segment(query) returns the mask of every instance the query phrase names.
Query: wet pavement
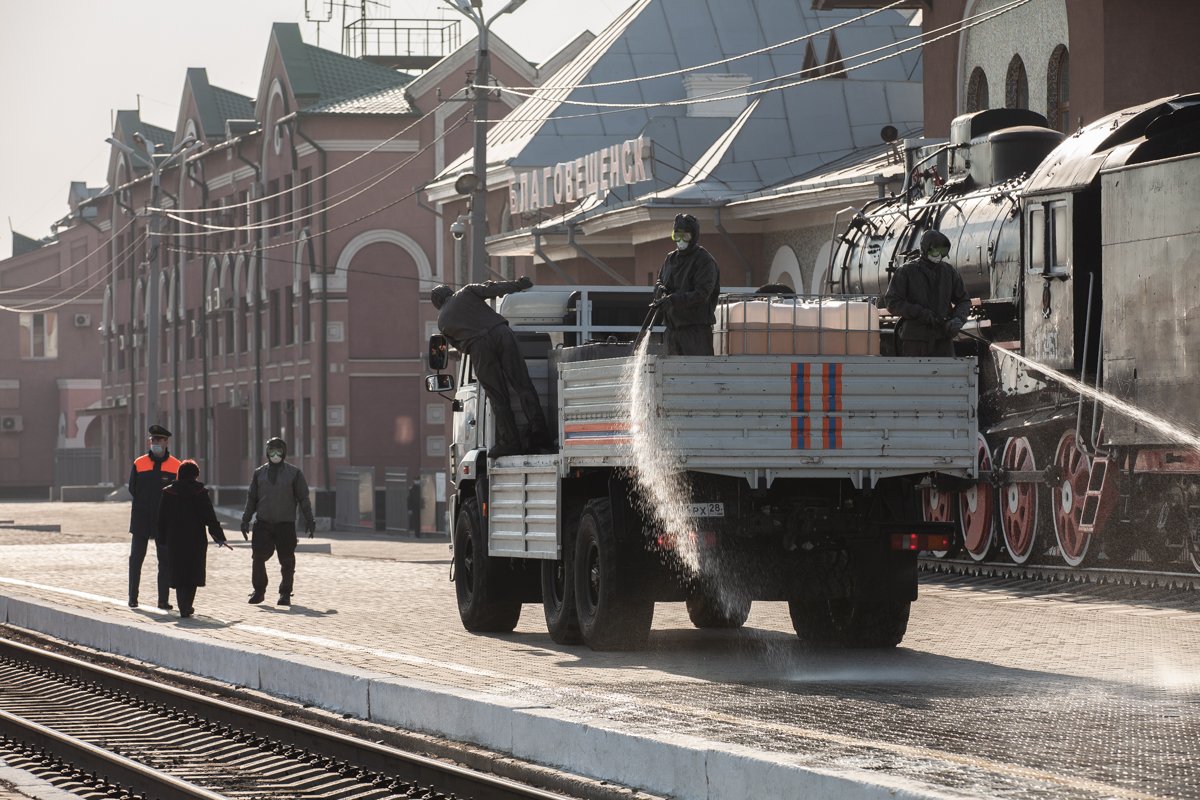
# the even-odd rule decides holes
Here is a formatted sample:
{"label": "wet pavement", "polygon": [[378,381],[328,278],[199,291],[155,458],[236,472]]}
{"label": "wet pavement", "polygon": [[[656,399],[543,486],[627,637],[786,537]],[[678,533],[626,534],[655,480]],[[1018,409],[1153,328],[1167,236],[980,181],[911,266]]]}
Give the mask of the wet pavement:
{"label": "wet pavement", "polygon": [[[194,620],[125,605],[127,504],[0,504],[0,519],[61,525],[61,532],[0,529],[0,596],[28,599],[133,626],[326,662],[549,717],[566,725],[675,746],[682,752],[749,754],[748,782],[759,759],[850,779],[912,796],[1033,798],[1200,797],[1200,598],[1195,594],[1124,587],[1064,590],[1030,581],[925,576],[905,641],[896,651],[805,651],[793,635],[785,603],[757,603],[741,631],[700,631],[692,627],[682,604],[658,604],[649,649],[632,653],[601,653],[551,642],[539,606],[527,606],[513,635],[478,636],[465,632],[458,621],[446,543],[383,534],[321,534],[299,553],[293,606],[249,604],[249,549],[232,525],[236,551],[210,550],[208,586],[199,590]],[[538,753],[542,762],[622,781],[634,767],[597,752],[577,753],[550,739],[513,742],[512,749]],[[639,788],[682,797],[714,795],[717,775],[698,781],[680,774]],[[142,598],[153,597],[153,551],[143,572]],[[758,797],[789,796],[763,779]]]}

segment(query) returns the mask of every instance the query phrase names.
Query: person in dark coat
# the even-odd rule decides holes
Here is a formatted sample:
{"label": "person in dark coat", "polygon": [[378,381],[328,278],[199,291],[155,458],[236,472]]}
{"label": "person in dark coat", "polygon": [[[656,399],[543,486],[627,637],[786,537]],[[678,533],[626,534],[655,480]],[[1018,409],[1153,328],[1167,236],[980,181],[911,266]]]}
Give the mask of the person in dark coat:
{"label": "person in dark coat", "polygon": [[660,310],[660,318],[665,322],[665,344],[667,355],[713,355],[713,329],[715,322],[715,310],[720,289],[720,275],[718,265],[709,252],[699,245],[700,226],[698,220],[690,214],[678,214],[675,219],[672,235],[676,250],[668,255],[662,266],[655,288],[655,299],[652,305]]}
{"label": "person in dark coat", "polygon": [[157,534],[158,511],[163,488],[175,480],[180,461],[169,453],[168,445],[172,433],[162,426],[155,424],[148,428],[148,452],[138,457],[133,463],[127,486],[132,498],[130,529],[132,540],[129,560],[128,605],[132,608],[138,607],[141,572],[150,539],[154,539],[157,564],[157,607],[164,610],[172,610],[169,600],[169,582]]}
{"label": "person in dark coat", "polygon": [[[254,471],[248,490],[241,526],[243,537],[252,540],[252,592],[248,602],[255,605],[264,601],[268,580],[265,563],[277,553],[282,572],[277,605],[289,606],[293,588],[297,535],[295,522],[298,508],[304,518],[308,539],[313,537],[316,525],[311,506],[307,481],[301,469],[285,461],[288,446],[282,438],[273,437],[266,442],[267,462]],[[250,534],[252,517],[254,521],[252,539]]]}
{"label": "person in dark coat", "polygon": [[[464,286],[456,292],[447,285],[439,285],[431,291],[430,300],[439,313],[438,328],[457,349],[470,355],[474,372],[491,405],[496,422],[495,444],[487,453],[490,458],[529,452],[551,452],[554,440],[549,433],[538,393],[531,380],[517,341],[506,320],[485,301],[530,288],[534,283],[524,275],[515,281],[492,281]],[[517,397],[529,426],[529,446],[524,445],[512,408],[509,390],[510,383],[516,389]]]}
{"label": "person in dark coat", "polygon": [[215,514],[206,486],[198,481],[199,467],[194,460],[184,460],[179,466],[177,479],[162,490],[162,497],[157,520],[158,539],[166,553],[170,586],[175,588],[181,619],[194,615],[194,601],[197,588],[205,585],[207,542],[205,532],[220,546],[231,549]]}
{"label": "person in dark coat", "polygon": [[905,263],[895,273],[882,300],[889,312],[901,318],[897,328],[897,352],[903,356],[954,356],[953,340],[965,323],[971,306],[961,274],[950,264],[944,260],[950,249],[950,240],[938,230],[928,230],[922,235],[919,258]]}

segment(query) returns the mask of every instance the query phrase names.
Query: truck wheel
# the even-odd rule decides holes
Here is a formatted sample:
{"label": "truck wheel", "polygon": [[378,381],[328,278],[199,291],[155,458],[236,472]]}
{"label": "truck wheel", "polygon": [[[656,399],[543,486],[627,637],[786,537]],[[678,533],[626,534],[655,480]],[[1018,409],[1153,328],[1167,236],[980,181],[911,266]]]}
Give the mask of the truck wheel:
{"label": "truck wheel", "polygon": [[694,626],[701,629],[710,628],[741,628],[747,620],[751,607],[751,600],[738,597],[718,598],[707,592],[701,591],[694,591],[689,593],[686,599],[687,611]]}
{"label": "truck wheel", "polygon": [[548,631],[554,643],[564,645],[574,645],[583,642],[578,619],[575,596],[573,550],[564,547],[562,560],[546,560],[541,562],[541,583],[544,613]]}
{"label": "truck wheel", "polygon": [[789,609],[797,635],[804,641],[816,645],[840,645],[853,648],[886,648],[898,646],[906,632],[911,603],[907,601],[866,601],[834,600],[813,602],[789,601]]}
{"label": "truck wheel", "polygon": [[575,586],[579,627],[584,641],[594,650],[615,650],[634,649],[644,644],[648,638],[654,611],[653,601],[638,596],[633,569],[635,554],[617,541],[613,527],[610,501],[606,499],[590,500],[584,508],[579,525],[575,557]]}
{"label": "truck wheel", "polygon": [[465,629],[472,632],[510,632],[516,627],[521,611],[521,603],[507,598],[512,592],[506,592],[505,575],[496,562],[488,556],[486,540],[479,517],[477,500],[473,498],[464,502],[458,516],[455,532],[454,562],[456,591],[460,617]]}

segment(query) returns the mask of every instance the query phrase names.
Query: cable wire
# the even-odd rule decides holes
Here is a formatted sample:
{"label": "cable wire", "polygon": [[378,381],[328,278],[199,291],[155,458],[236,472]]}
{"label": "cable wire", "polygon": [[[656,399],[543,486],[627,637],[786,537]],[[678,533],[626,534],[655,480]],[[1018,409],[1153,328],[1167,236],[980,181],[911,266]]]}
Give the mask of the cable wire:
{"label": "cable wire", "polygon": [[124,232],[135,223],[137,219],[131,219],[124,227],[109,236],[108,240],[102,243],[78,261],[64,268],[58,272],[39,281],[24,286],[5,289],[0,289],[0,295],[7,295],[25,291],[48,282],[65,274],[71,270],[83,264],[92,256],[109,246],[116,237]]}
{"label": "cable wire", "polygon": [[[80,283],[86,282],[94,278],[98,278],[94,284],[86,287],[76,294],[58,303],[37,308],[30,307],[36,303],[43,303],[47,300],[53,299],[54,295],[20,306],[12,306],[0,305],[0,311],[19,313],[45,313],[56,310],[77,301],[90,292],[102,286],[119,268],[120,264],[118,260],[114,260],[103,275],[94,275],[77,282],[71,287],[61,291],[67,291]],[[131,246],[139,245],[147,238],[144,234],[134,241]]]}

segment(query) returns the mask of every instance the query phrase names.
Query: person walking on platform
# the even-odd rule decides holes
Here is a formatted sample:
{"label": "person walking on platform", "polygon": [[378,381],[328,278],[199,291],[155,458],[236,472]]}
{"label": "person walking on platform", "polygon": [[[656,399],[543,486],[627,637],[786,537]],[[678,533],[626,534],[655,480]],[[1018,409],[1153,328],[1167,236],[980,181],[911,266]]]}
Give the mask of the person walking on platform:
{"label": "person walking on platform", "polygon": [[[539,397],[508,321],[485,301],[533,287],[530,278],[523,276],[514,281],[492,281],[464,286],[456,292],[448,286],[440,285],[431,290],[430,301],[439,310],[438,328],[458,350],[469,354],[475,374],[491,405],[496,422],[495,444],[487,455],[492,458],[523,453],[553,451],[553,441],[548,429]],[[529,447],[523,444],[510,401],[509,384],[513,386],[529,426]]]}
{"label": "person walking on platform", "polygon": [[310,503],[308,486],[302,470],[286,462],[287,446],[283,439],[275,436],[266,442],[267,462],[256,469],[250,482],[246,504],[241,523],[243,538],[250,538],[251,521],[254,517],[252,544],[252,592],[248,603],[255,604],[263,602],[268,582],[266,563],[277,552],[281,571],[281,578],[277,605],[291,605],[297,538],[295,521],[298,507],[304,518],[308,538],[313,538],[315,523]]}
{"label": "person walking on platform", "polygon": [[655,299],[651,305],[659,310],[665,325],[665,344],[667,355],[714,355],[713,330],[716,320],[715,311],[720,290],[720,271],[715,260],[707,250],[699,245],[700,226],[698,220],[690,214],[680,214],[675,217],[672,239],[676,249],[668,255],[662,266],[655,287]]}
{"label": "person walking on platform", "polygon": [[175,588],[181,619],[194,615],[194,601],[197,588],[205,585],[207,542],[205,532],[221,547],[232,549],[215,514],[207,488],[198,480],[199,466],[191,459],[181,462],[176,480],[163,489],[157,524],[158,540],[165,550],[171,586]]}
{"label": "person walking on platform", "polygon": [[920,257],[905,263],[896,271],[883,298],[883,303],[889,312],[901,318],[896,331],[897,354],[903,356],[954,356],[953,340],[965,323],[971,306],[962,276],[952,265],[944,261],[950,250],[950,240],[938,230],[926,230],[920,241]]}
{"label": "person walking on platform", "polygon": [[132,497],[130,529],[132,540],[129,560],[128,605],[132,608],[138,607],[141,572],[150,539],[154,539],[157,564],[157,607],[164,610],[172,610],[169,600],[169,580],[157,533],[157,522],[163,488],[176,479],[180,461],[169,453],[168,446],[171,432],[159,424],[152,424],[148,430],[149,451],[134,460],[128,483],[128,489]]}

